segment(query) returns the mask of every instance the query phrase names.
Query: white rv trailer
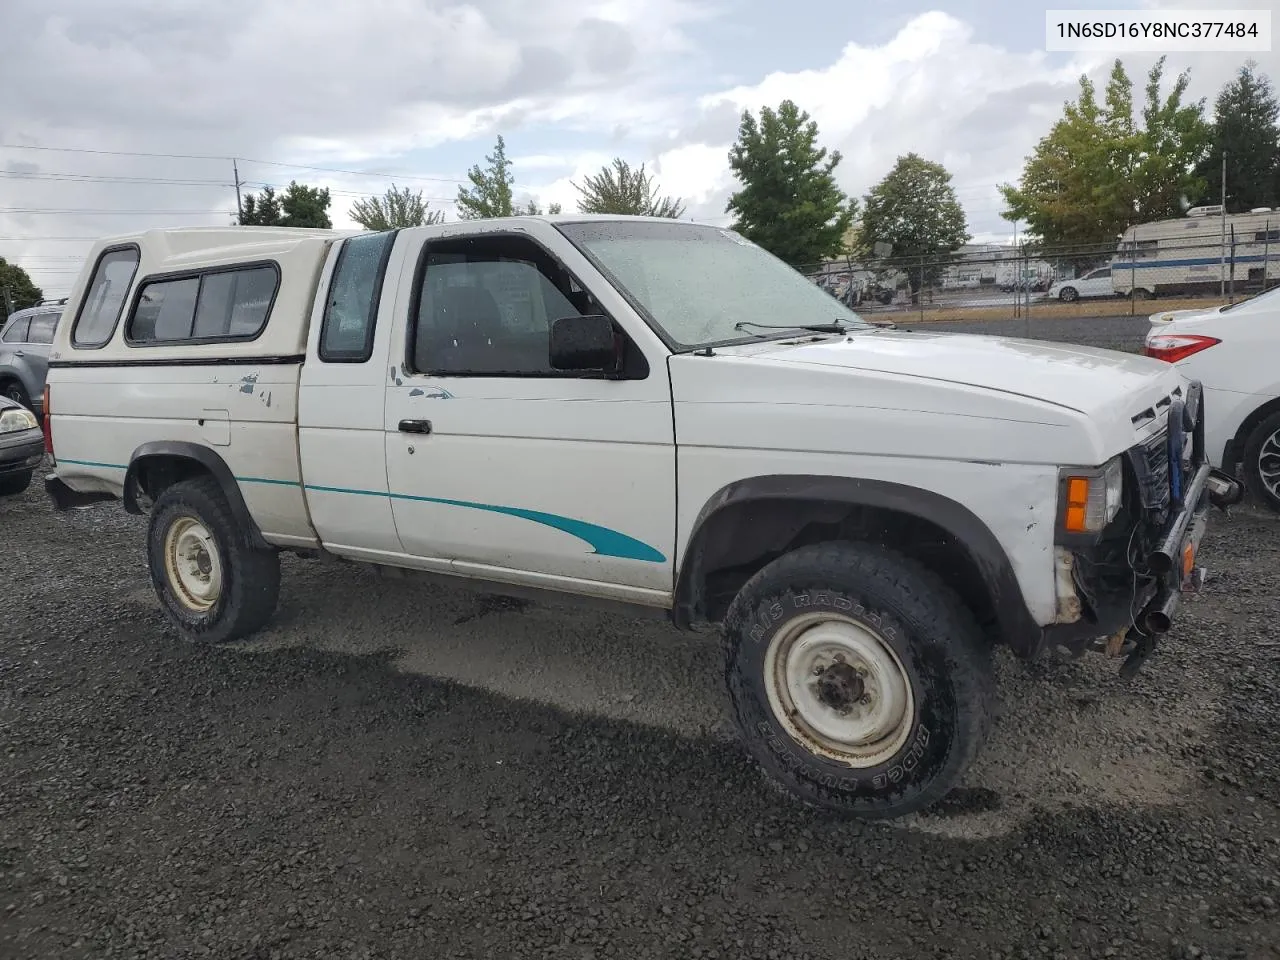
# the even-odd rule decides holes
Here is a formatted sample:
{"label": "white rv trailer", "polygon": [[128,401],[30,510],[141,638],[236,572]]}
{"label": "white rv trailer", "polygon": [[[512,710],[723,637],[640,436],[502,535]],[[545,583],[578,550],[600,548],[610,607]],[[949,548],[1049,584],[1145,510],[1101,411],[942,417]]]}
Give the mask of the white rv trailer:
{"label": "white rv trailer", "polygon": [[1120,243],[1111,267],[1115,292],[1122,295],[1150,296],[1181,293],[1218,293],[1224,284],[1238,292],[1261,290],[1265,278],[1267,285],[1280,281],[1280,208],[1256,208],[1247,213],[1222,215],[1222,206],[1203,206],[1190,209],[1186,217],[1131,226],[1119,237]]}

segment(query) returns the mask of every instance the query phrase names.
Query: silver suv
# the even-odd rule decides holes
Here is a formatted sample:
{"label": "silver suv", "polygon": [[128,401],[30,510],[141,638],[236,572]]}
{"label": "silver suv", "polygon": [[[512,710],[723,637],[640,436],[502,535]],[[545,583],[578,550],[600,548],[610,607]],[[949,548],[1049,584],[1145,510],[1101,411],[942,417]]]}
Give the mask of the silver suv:
{"label": "silver suv", "polygon": [[38,414],[42,413],[41,409],[49,354],[55,328],[66,299],[58,301],[43,301],[36,306],[14,312],[0,331],[0,394],[13,400]]}

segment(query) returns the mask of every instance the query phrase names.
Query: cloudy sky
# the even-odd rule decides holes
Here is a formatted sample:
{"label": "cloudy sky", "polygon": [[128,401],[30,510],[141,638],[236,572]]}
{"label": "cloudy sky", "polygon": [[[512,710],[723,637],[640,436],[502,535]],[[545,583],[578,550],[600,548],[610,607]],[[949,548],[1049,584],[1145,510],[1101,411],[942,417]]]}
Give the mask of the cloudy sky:
{"label": "cloudy sky", "polygon": [[[348,226],[346,211],[358,196],[382,192],[392,181],[414,187],[448,213],[465,172],[504,134],[521,198],[574,206],[574,182],[618,155],[656,171],[664,192],[683,196],[694,219],[728,224],[723,205],[732,187],[726,156],[741,112],[792,98],[818,121],[824,143],[845,155],[838,175],[846,191],[861,195],[907,150],[941,162],[951,170],[976,240],[1008,238],[996,185],[1017,177],[1024,157],[1057,116],[1082,72],[1104,77],[1112,54],[1045,54],[1044,5],[1017,0],[816,0],[790,4],[769,0],[360,0],[0,0],[0,35],[8,38],[0,70],[0,255],[25,266],[51,297],[67,293],[91,237],[160,225],[228,223],[236,206],[231,156],[248,190],[299,181],[331,187],[335,225]],[[1170,72],[1191,68],[1193,96],[1211,98],[1243,61],[1242,54],[1170,54]],[[1091,0],[1086,8],[1213,7],[1202,0]],[[1139,86],[1155,55],[1127,54],[1122,56]],[[1280,55],[1254,54],[1264,71],[1280,82]],[[1268,8],[1269,0],[1233,0],[1231,7]]]}

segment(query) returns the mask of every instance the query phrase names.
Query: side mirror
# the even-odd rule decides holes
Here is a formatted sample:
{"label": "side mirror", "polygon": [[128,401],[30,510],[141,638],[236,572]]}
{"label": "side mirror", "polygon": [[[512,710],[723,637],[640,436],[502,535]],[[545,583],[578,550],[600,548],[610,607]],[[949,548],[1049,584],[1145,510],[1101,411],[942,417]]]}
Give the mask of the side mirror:
{"label": "side mirror", "polygon": [[553,369],[569,371],[597,371],[609,374],[616,373],[621,367],[622,353],[621,344],[610,319],[602,314],[559,318],[552,324],[549,341],[550,364]]}

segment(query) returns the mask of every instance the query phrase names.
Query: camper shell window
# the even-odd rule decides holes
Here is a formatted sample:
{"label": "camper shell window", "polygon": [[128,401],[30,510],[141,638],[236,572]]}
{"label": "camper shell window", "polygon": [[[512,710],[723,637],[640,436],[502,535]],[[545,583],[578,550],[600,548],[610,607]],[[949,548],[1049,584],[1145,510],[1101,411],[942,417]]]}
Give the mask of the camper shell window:
{"label": "camper shell window", "polygon": [[151,346],[177,343],[196,344],[253,341],[264,331],[279,286],[280,269],[273,261],[211,268],[202,271],[145,278],[139,286],[125,331],[126,341],[132,346]]}
{"label": "camper shell window", "polygon": [[135,244],[107,249],[100,255],[87,290],[82,300],[71,333],[71,346],[80,349],[98,349],[106,345],[113,336],[140,260],[140,250]]}

